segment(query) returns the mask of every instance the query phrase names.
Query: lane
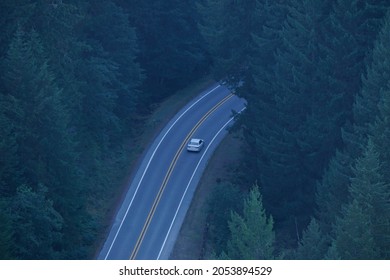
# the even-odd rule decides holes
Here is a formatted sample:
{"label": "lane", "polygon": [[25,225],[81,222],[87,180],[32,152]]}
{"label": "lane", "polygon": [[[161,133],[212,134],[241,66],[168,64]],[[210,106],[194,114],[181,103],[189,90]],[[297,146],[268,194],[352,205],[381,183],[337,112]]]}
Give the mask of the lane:
{"label": "lane", "polygon": [[[226,134],[227,132],[226,128],[233,123],[231,108],[238,112],[245,108],[244,103],[235,96],[223,108],[219,108],[219,111],[209,117],[195,133],[194,137],[204,138],[206,145],[201,153],[189,153],[184,149],[181,153],[177,163],[178,168],[175,169],[172,174],[163,196],[158,206],[144,241],[135,259],[168,259],[180,230],[182,224],[202,174],[212,153]],[[150,252],[154,252],[153,256]]]}
{"label": "lane", "polygon": [[[143,227],[130,257],[130,259],[136,258],[139,249],[147,232],[152,219],[159,204],[165,189],[170,179],[172,174],[175,170],[179,170],[183,171],[182,167],[175,169],[178,159],[181,154],[185,149],[187,144],[198,129],[208,118],[227,102],[234,96],[229,94],[219,102],[204,115],[196,124],[185,137],[181,143],[175,154],[165,175],[156,197]],[[152,231],[159,232],[160,228],[156,230],[150,230]],[[169,221],[167,216],[163,217]],[[184,170],[184,172],[188,170]]]}
{"label": "lane", "polygon": [[[142,219],[146,219],[143,213],[148,213],[147,207],[151,204],[151,200],[155,197],[155,191],[157,191],[157,186],[154,190],[147,186],[141,187],[145,177],[155,181],[165,173],[168,165],[163,162],[170,162],[170,153],[173,149],[165,149],[168,147],[177,145],[176,141],[172,142],[172,135],[177,134],[177,130],[188,122],[188,117],[196,112],[201,111],[200,109],[209,107],[218,100],[226,95],[223,91],[221,94],[219,85],[215,85],[203,93],[180,111],[167,125],[156,138],[148,150],[135,175],[130,185],[126,196],[123,201],[122,205],[119,209],[109,234],[103,247],[97,259],[128,259],[130,255],[130,249],[135,241],[133,239],[136,235],[138,229],[137,224],[142,225]],[[145,211],[143,206],[139,202],[145,203]],[[131,219],[126,219],[129,214]],[[133,213],[129,213],[131,208]],[[139,210],[137,214],[133,212]]]}
{"label": "lane", "polygon": [[[181,110],[168,124],[161,132],[150,147],[139,167],[129,187],[128,192],[118,212],[106,241],[97,259],[129,259],[138,241],[140,244],[140,252],[135,252],[133,257],[138,258],[138,254],[144,258],[149,259],[153,259],[157,257],[158,253],[157,249],[152,250],[150,246],[146,249],[144,244],[156,244],[151,241],[156,239],[148,236],[153,232],[160,233],[159,228],[153,225],[154,216],[160,211],[159,208],[161,202],[166,200],[164,193],[171,187],[167,182],[166,189],[161,196],[161,200],[156,206],[155,213],[151,214],[150,210],[155,202],[164,180],[178,149],[191,130],[205,114],[219,102],[230,94],[226,88],[215,84],[214,86],[200,95]],[[139,242],[139,238],[149,217],[153,217],[150,221],[149,230],[144,230],[146,242],[142,240]],[[168,221],[169,217],[164,216],[160,218],[162,222],[169,225],[172,221]],[[173,173],[180,168],[173,168],[171,172]],[[181,160],[182,155],[176,157]],[[153,248],[157,248],[156,245],[152,245]],[[157,254],[151,252],[157,250]]]}

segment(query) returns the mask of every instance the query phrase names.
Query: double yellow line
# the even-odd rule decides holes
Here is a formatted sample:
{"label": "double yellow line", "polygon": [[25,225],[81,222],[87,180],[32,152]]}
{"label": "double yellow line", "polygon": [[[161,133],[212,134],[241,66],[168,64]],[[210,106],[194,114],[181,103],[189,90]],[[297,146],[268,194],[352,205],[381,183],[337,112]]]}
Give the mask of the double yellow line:
{"label": "double yellow line", "polygon": [[170,165],[157,195],[154,201],[151,209],[148,215],[144,225],[133,250],[131,254],[130,259],[135,259],[136,255],[137,255],[148,228],[150,224],[163,193],[178,160],[179,156],[187,143],[192,136],[199,127],[204,123],[207,118],[233,96],[233,94],[230,94],[224,98],[219,102],[205,114],[191,130],[181,144],[174,157]]}

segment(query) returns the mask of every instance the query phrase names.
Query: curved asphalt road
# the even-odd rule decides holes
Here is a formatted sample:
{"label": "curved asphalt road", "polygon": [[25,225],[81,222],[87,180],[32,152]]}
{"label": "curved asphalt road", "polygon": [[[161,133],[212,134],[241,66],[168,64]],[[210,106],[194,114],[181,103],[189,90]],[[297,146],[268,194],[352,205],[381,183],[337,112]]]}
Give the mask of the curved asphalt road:
{"label": "curved asphalt road", "polygon": [[[108,236],[97,259],[168,259],[197,185],[208,160],[214,150],[227,132],[226,128],[233,123],[232,110],[239,112],[245,108],[245,101],[230,93],[226,87],[215,84],[184,107],[167,125],[156,138],[146,154],[135,175],[122,205],[119,210]],[[205,139],[205,145],[201,153],[191,153],[186,151],[187,140],[192,137]]]}

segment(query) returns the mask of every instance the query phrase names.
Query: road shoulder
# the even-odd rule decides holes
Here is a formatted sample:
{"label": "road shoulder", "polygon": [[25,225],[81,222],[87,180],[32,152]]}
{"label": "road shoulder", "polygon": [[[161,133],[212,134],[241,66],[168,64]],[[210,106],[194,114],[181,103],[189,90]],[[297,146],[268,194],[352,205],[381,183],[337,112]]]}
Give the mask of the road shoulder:
{"label": "road shoulder", "polygon": [[241,147],[242,143],[239,137],[234,134],[228,134],[222,141],[210,159],[208,163],[193,197],[190,207],[187,212],[184,222],[181,228],[173,250],[170,259],[183,260],[188,260],[203,259],[206,245],[205,234],[207,230],[207,218],[208,200],[214,188],[218,184],[228,180],[232,170],[234,170],[241,158]]}

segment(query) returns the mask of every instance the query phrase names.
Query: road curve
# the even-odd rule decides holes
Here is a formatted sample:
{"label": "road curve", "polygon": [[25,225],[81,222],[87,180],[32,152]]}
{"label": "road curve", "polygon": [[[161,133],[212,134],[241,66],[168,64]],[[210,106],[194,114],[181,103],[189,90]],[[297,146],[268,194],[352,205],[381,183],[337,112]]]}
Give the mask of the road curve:
{"label": "road curve", "polygon": [[[181,111],[177,113],[156,138],[145,155],[129,187],[125,198],[117,213],[107,238],[99,254],[97,259],[115,259],[119,260],[130,259],[168,259],[197,185],[208,160],[214,150],[226,134],[226,129],[234,120],[232,116],[232,111],[241,112],[245,107],[245,101],[230,93],[226,87],[215,84],[185,106]],[[205,140],[205,146],[200,153],[191,153],[186,151],[185,147],[190,137],[197,137]]]}

